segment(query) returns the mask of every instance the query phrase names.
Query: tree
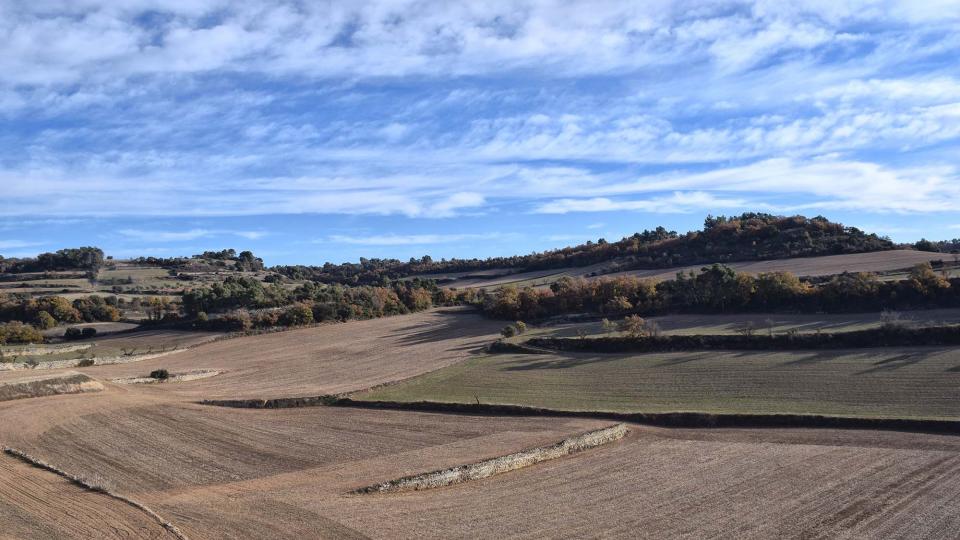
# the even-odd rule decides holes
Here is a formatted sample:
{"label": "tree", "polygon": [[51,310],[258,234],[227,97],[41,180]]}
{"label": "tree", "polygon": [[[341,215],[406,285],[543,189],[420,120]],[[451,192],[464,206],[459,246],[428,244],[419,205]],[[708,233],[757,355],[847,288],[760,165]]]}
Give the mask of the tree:
{"label": "tree", "polygon": [[916,250],[920,251],[933,252],[939,252],[940,250],[938,245],[924,238],[917,242],[916,242],[914,246]]}
{"label": "tree", "polygon": [[908,282],[911,288],[921,297],[929,299],[934,299],[939,294],[950,287],[950,282],[944,277],[934,272],[929,262],[925,262],[916,265],[912,268]]}
{"label": "tree", "polygon": [[57,322],[48,312],[44,311],[40,311],[37,316],[36,321],[36,325],[38,329],[44,330],[52,328],[56,326]]}
{"label": "tree", "polygon": [[515,326],[518,334],[524,334],[527,330],[527,324],[522,321],[516,321]]}
{"label": "tree", "polygon": [[605,317],[601,322],[601,327],[603,332],[607,334],[613,334],[617,329],[617,325]]}
{"label": "tree", "polygon": [[639,316],[635,315],[631,315],[626,317],[625,317],[619,326],[620,331],[634,338],[646,336],[648,335],[647,330],[646,320]]}
{"label": "tree", "polygon": [[34,327],[23,323],[19,321],[14,321],[4,324],[0,324],[0,344],[14,344],[43,343],[44,339],[41,333]]}

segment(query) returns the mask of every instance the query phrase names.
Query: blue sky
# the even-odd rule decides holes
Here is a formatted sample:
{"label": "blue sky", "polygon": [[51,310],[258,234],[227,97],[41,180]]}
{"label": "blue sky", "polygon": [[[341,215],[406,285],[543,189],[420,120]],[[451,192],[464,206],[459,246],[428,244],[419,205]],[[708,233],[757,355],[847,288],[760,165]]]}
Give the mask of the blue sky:
{"label": "blue sky", "polygon": [[525,253],[601,238],[614,239],[658,224],[682,231],[699,228],[705,215],[753,211],[821,215],[904,241],[960,237],[960,2],[953,0],[555,2],[417,2],[405,1],[257,2],[113,0],[0,1],[0,255],[23,256],[69,246],[96,244],[115,256],[186,255],[213,248],[252,249],[272,264],[339,262],[366,257],[477,257]]}

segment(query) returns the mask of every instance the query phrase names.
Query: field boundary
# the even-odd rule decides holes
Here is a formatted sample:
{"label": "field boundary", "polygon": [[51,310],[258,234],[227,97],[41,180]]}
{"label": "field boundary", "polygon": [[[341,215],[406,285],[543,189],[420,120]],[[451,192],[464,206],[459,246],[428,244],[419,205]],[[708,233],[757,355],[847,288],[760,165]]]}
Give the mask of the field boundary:
{"label": "field boundary", "polygon": [[400,478],[354,490],[350,494],[393,493],[431,489],[482,479],[527,467],[546,461],[560,458],[620,440],[628,433],[628,429],[623,423],[570,436],[552,445],[541,446],[473,463]]}
{"label": "field boundary", "polygon": [[17,449],[4,446],[3,451],[8,455],[18,459],[30,465],[47,471],[57,475],[82,488],[89,491],[102,494],[131,506],[145,513],[165,529],[180,540],[190,540],[181,530],[148,507],[141,503],[123,495],[114,492],[102,486],[96,485],[78,476],[67,472],[42,460]]}
{"label": "field boundary", "polygon": [[589,411],[554,409],[518,405],[422,401],[412,402],[382,401],[359,401],[342,394],[305,397],[261,399],[203,400],[197,402],[202,405],[236,408],[273,409],[326,406],[337,407],[415,411],[467,415],[567,417],[608,420],[664,427],[687,428],[825,428],[892,431],[960,435],[960,420],[923,419],[792,414],[709,413],[705,412],[628,413],[608,411]]}
{"label": "field boundary", "polygon": [[103,391],[105,388],[101,382],[82,373],[76,372],[67,372],[65,373],[31,377],[8,381],[0,382],[0,402],[22,399],[38,398],[59,395],[77,394]]}

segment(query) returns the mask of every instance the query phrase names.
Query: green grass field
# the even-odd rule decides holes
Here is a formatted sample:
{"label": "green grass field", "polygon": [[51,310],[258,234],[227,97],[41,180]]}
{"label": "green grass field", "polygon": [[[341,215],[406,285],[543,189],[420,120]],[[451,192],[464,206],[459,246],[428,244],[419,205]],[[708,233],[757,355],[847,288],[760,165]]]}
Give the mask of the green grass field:
{"label": "green grass field", "polygon": [[524,405],[558,409],[628,412],[696,411],[722,413],[784,413],[879,417],[960,419],[960,349],[919,348],[816,352],[698,352],[638,355],[489,355],[354,397],[365,400],[462,402]]}

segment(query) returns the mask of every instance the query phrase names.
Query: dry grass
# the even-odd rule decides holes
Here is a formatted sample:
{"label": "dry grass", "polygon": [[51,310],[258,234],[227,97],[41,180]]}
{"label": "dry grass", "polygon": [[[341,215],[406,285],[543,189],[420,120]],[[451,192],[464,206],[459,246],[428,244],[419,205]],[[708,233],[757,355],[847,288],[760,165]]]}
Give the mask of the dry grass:
{"label": "dry grass", "polygon": [[223,372],[216,370],[211,370],[198,369],[182,372],[170,373],[168,378],[162,380],[147,376],[120,378],[111,379],[110,382],[118,384],[156,384],[177,383],[204,379],[219,375]]}
{"label": "dry grass", "polygon": [[0,382],[0,401],[42,397],[64,394],[70,394],[101,391],[105,388],[101,383],[92,379],[86,375],[76,372],[59,372],[53,374],[38,376],[22,377],[10,378]]}
{"label": "dry grass", "polygon": [[385,388],[354,396],[363,400],[414,401],[509,404],[569,410],[588,410],[626,412],[660,412],[691,411],[721,413],[778,413],[907,418],[960,419],[960,349],[915,349],[866,349],[851,351],[781,352],[698,352],[628,355],[602,354],[498,355],[476,359]]}
{"label": "dry grass", "polygon": [[615,425],[572,436],[554,444],[525,450],[511,454],[489,459],[476,463],[458,466],[442,470],[405,477],[359,489],[355,493],[397,493],[442,487],[485,478],[531,466],[546,461],[560,458],[622,439],[629,432],[624,424]]}

